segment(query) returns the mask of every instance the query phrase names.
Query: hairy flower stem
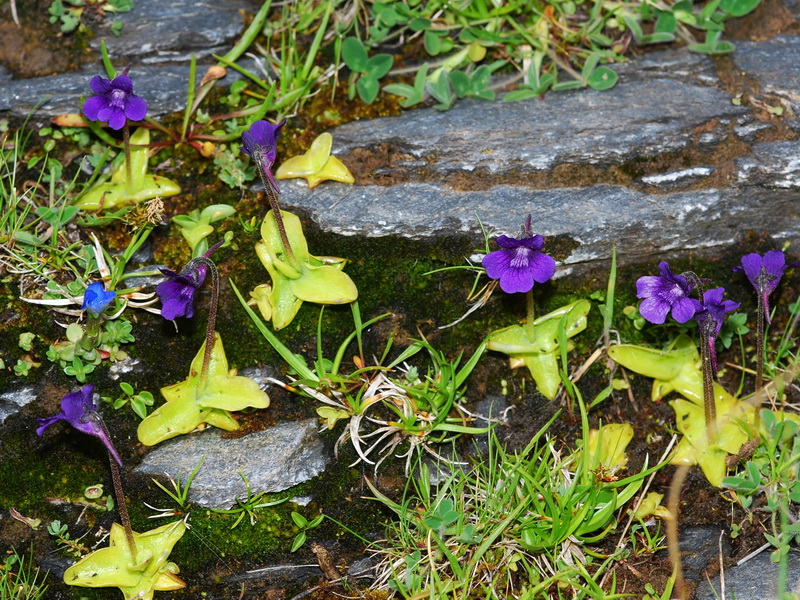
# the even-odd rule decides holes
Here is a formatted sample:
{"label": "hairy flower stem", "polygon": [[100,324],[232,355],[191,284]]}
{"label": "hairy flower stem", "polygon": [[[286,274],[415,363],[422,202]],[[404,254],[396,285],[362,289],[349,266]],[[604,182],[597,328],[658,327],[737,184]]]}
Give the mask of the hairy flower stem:
{"label": "hairy flower stem", "polygon": [[276,223],[287,260],[294,269],[300,271],[301,267],[294,254],[288,239],[285,229],[278,201],[278,197],[275,191],[264,181],[273,216]]}
{"label": "hairy flower stem", "polygon": [[122,491],[121,479],[118,465],[113,457],[109,455],[113,482],[118,509],[121,521],[124,529],[131,554],[133,564],[137,564],[137,554],[135,542],[123,490]]}
{"label": "hairy flower stem", "polygon": [[[113,455],[109,451],[110,464],[115,495],[119,513],[126,536],[134,565],[137,563],[136,556],[137,555],[135,542],[122,486],[118,463]],[[109,434],[104,422],[98,417],[96,421],[107,437],[110,440]]]}
{"label": "hairy flower stem", "polygon": [[757,354],[756,369],[755,392],[759,393],[763,386],[763,382],[764,344],[764,335],[765,331],[764,318],[765,307],[763,294],[757,293],[757,319],[756,342]]}
{"label": "hairy flower stem", "polygon": [[207,330],[203,360],[199,381],[199,388],[202,389],[206,380],[215,340],[214,336],[219,294],[219,274],[215,264],[211,259],[205,256],[201,256],[192,260],[190,263],[201,264],[207,267],[211,275],[212,283],[212,297],[208,320]]}
{"label": "hairy flower stem", "polygon": [[533,343],[535,339],[534,334],[534,318],[535,314],[534,311],[533,292],[531,288],[526,294],[527,319],[525,328],[527,337],[529,342]]}
{"label": "hairy flower stem", "polygon": [[129,128],[126,122],[123,128],[123,137],[125,157],[126,173],[126,182],[129,192],[132,182],[132,172],[130,144],[130,137]]}
{"label": "hairy flower stem", "polygon": [[708,337],[701,332],[700,341],[701,359],[703,379],[704,403],[704,410],[706,427],[709,444],[715,443],[717,436],[716,404],[713,383],[713,369],[709,341]]}
{"label": "hairy flower stem", "polygon": [[[698,327],[700,331],[700,342],[701,364],[703,379],[704,403],[704,413],[708,440],[711,445],[716,442],[717,434],[716,403],[713,380],[714,372],[711,355],[710,339],[703,324],[698,319]],[[692,270],[681,274],[692,283],[701,300],[704,298],[704,290],[703,281]]]}

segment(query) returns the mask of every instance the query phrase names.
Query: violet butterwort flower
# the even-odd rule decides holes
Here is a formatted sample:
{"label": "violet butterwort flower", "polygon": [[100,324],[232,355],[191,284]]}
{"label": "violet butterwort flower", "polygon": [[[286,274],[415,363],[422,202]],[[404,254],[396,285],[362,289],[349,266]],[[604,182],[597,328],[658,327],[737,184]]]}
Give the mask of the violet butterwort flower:
{"label": "violet butterwort flower", "polygon": [[491,279],[498,279],[500,287],[505,293],[530,292],[536,283],[543,283],[547,281],[554,275],[556,262],[552,257],[542,252],[544,238],[540,235],[533,235],[531,231],[531,218],[529,214],[520,239],[502,235],[497,238],[496,243],[501,249],[488,254],[482,259],[482,264]]}
{"label": "violet butterwort flower", "polygon": [[787,267],[784,253],[779,250],[770,250],[762,256],[756,253],[751,253],[742,257],[740,266],[733,267],[733,271],[744,272],[756,291],[762,298],[767,323],[771,323],[768,298],[777,287]]}
{"label": "violet butterwort flower", "polygon": [[[164,268],[158,269],[170,279],[156,286],[156,292],[162,303],[161,315],[166,319],[173,320],[178,317],[192,318],[194,314],[194,300],[196,291],[201,287],[207,275],[208,266],[201,261],[193,259],[183,267],[180,273]],[[222,240],[211,247],[203,254],[203,258],[209,258],[212,253],[223,244]]]}
{"label": "violet butterwort flower", "polygon": [[194,300],[195,294],[204,281],[207,274],[207,266],[201,263],[195,263],[191,261],[178,273],[165,268],[160,268],[161,272],[170,278],[156,286],[156,292],[162,303],[161,315],[166,319],[173,320],[178,317],[192,318],[194,314]]}
{"label": "violet butterwort flower", "polygon": [[122,460],[109,437],[93,399],[93,385],[85,385],[81,390],[65,395],[61,402],[61,412],[52,417],[40,418],[36,420],[38,426],[36,430],[37,435],[41,437],[46,429],[60,420],[66,421],[74,428],[83,433],[94,436],[100,439],[116,462],[122,467]]}
{"label": "violet butterwort flower", "polygon": [[112,291],[106,291],[104,285],[100,282],[93,282],[87,288],[84,293],[83,300],[82,309],[87,310],[94,316],[98,316],[116,297],[116,292]]}
{"label": "violet butterwort flower", "polygon": [[243,146],[239,146],[241,151],[251,156],[256,162],[262,175],[263,182],[272,188],[275,193],[280,193],[272,171],[272,166],[275,162],[277,150],[277,139],[281,129],[287,121],[285,119],[275,126],[265,120],[260,120],[253,123],[249,130],[242,133]]}
{"label": "violet butterwort flower", "polygon": [[717,371],[715,341],[720,331],[724,321],[726,313],[738,309],[741,304],[730,300],[723,300],[723,296],[726,290],[722,287],[707,290],[704,294],[700,309],[695,315],[695,319],[699,326],[701,334],[708,339],[713,371],[715,374]]}
{"label": "violet butterwort flower", "polygon": [[96,95],[89,98],[84,102],[83,111],[86,118],[93,121],[106,121],[111,129],[120,130],[125,126],[126,120],[139,121],[145,118],[147,111],[147,104],[145,100],[133,93],[133,84],[131,78],[126,75],[127,69],[123,74],[110,81],[99,76],[92,78],[90,85]]}
{"label": "violet butterwort flower", "polygon": [[682,275],[676,275],[672,273],[667,262],[663,260],[659,265],[661,276],[642,276],[636,281],[637,298],[643,299],[639,307],[639,312],[647,321],[657,324],[664,324],[667,314],[671,312],[672,316],[678,323],[684,323],[690,320],[701,307],[700,302],[688,297],[695,284],[687,281]]}

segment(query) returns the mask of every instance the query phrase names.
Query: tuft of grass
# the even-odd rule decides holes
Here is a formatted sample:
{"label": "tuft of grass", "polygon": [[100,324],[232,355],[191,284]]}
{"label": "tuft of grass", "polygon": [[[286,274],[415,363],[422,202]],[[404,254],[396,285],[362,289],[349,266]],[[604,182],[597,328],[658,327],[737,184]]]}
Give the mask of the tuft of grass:
{"label": "tuft of grass", "polygon": [[38,600],[44,597],[47,590],[45,583],[46,575],[41,575],[38,567],[34,568],[32,558],[18,553],[16,549],[12,549],[7,555],[0,567],[0,600]]}

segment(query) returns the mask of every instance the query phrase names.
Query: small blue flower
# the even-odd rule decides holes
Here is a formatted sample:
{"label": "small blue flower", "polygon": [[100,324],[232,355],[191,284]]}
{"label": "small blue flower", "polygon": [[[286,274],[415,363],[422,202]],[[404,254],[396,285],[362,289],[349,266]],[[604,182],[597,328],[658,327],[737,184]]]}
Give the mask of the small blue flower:
{"label": "small blue flower", "polygon": [[96,95],[87,99],[83,106],[84,115],[90,120],[107,122],[110,128],[119,130],[124,127],[128,118],[132,121],[141,121],[146,116],[147,110],[146,101],[133,93],[133,84],[131,79],[124,73],[110,81],[99,76],[95,76],[89,84]]}
{"label": "small blue flower", "polygon": [[269,192],[270,188],[276,195],[280,193],[272,171],[272,167],[275,161],[277,152],[277,138],[281,129],[286,123],[285,119],[277,125],[273,125],[263,119],[253,123],[249,130],[242,133],[243,146],[239,146],[241,151],[251,156],[257,164],[265,186]]}
{"label": "small blue flower", "polygon": [[40,418],[36,420],[38,427],[36,431],[37,435],[41,437],[46,429],[58,421],[62,420],[67,422],[74,428],[83,433],[99,438],[117,463],[122,466],[121,458],[111,441],[93,400],[93,385],[85,385],[81,390],[65,395],[61,402],[61,412],[52,417]]}
{"label": "small blue flower", "polygon": [[667,314],[671,313],[673,318],[680,323],[684,323],[690,320],[701,307],[700,302],[688,297],[694,286],[693,282],[689,282],[681,275],[676,275],[672,273],[667,262],[663,261],[659,264],[660,276],[643,276],[636,281],[637,298],[643,299],[639,307],[639,312],[647,321],[657,324],[664,324]]}
{"label": "small blue flower", "polygon": [[496,242],[501,249],[488,254],[482,259],[482,264],[489,278],[499,280],[500,287],[505,293],[530,292],[536,283],[543,283],[547,281],[554,275],[556,263],[554,259],[541,251],[545,239],[540,235],[533,235],[531,231],[531,219],[530,214],[526,220],[522,235],[519,239],[503,235],[499,236]]}
{"label": "small blue flower", "polygon": [[116,292],[112,291],[106,291],[103,284],[99,282],[94,282],[87,287],[84,293],[83,300],[82,309],[87,310],[94,316],[98,316],[116,297]]}

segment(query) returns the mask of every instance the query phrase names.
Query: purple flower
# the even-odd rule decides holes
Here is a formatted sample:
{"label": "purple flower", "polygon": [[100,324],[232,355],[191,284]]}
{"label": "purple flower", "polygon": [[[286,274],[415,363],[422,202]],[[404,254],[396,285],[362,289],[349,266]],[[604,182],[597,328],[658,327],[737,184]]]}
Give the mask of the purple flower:
{"label": "purple flower", "polygon": [[741,305],[730,300],[723,300],[723,296],[725,292],[724,288],[720,287],[708,290],[704,293],[701,308],[695,315],[695,319],[699,326],[701,334],[708,339],[713,371],[717,372],[715,341],[719,333],[724,321],[726,313],[736,309]]}
{"label": "purple flower", "polygon": [[[192,318],[195,310],[193,305],[195,294],[205,280],[209,266],[199,259],[193,259],[178,273],[165,268],[160,268],[161,272],[170,278],[156,286],[156,292],[162,303],[161,315],[166,319],[173,320],[178,317]],[[223,242],[218,242],[204,253],[203,258],[209,258],[214,251],[221,246]]]}
{"label": "purple flower", "polygon": [[767,322],[771,323],[768,298],[778,285],[787,267],[784,254],[781,250],[769,250],[763,257],[756,253],[751,253],[742,257],[740,266],[733,267],[733,271],[744,272],[755,289],[761,296]]}
{"label": "purple flower", "polygon": [[193,304],[196,291],[204,282],[207,272],[207,265],[190,261],[179,273],[163,268],[159,270],[170,278],[156,286],[156,291],[162,303],[161,315],[166,319],[173,320],[178,317],[192,318],[194,314],[194,308]]}
{"label": "purple flower", "polygon": [[686,278],[681,275],[676,275],[671,272],[667,261],[662,261],[659,265],[661,276],[643,276],[636,281],[637,297],[643,300],[639,307],[639,312],[647,321],[657,324],[664,324],[667,314],[671,312],[672,316],[678,323],[684,323],[691,319],[701,308],[700,302],[688,297],[694,286],[692,282],[687,282]]}
{"label": "purple flower", "polygon": [[545,239],[540,235],[533,235],[530,227],[532,218],[528,215],[522,235],[519,239],[503,235],[499,236],[496,242],[501,249],[488,254],[482,259],[482,264],[491,279],[499,279],[500,288],[507,293],[530,292],[536,283],[543,283],[547,281],[554,275],[556,263],[554,259],[541,251]]}
{"label": "purple flower", "polygon": [[273,125],[263,119],[253,123],[249,130],[242,133],[243,146],[239,149],[253,158],[259,167],[265,186],[271,188],[276,194],[280,193],[271,169],[276,159],[277,145],[277,137],[286,121],[285,119],[277,125]]}
{"label": "purple flower", "polygon": [[116,296],[116,292],[112,291],[106,291],[104,285],[100,282],[93,282],[87,288],[84,293],[83,300],[82,309],[87,310],[94,316],[98,315],[113,301]]}
{"label": "purple flower", "polygon": [[112,129],[119,130],[123,128],[126,123],[126,118],[137,122],[145,118],[147,111],[147,105],[145,100],[134,94],[132,80],[124,73],[110,81],[99,76],[95,76],[89,84],[96,95],[87,99],[83,106],[83,112],[87,119],[94,121],[98,120],[107,122]]}
{"label": "purple flower", "polygon": [[116,462],[122,467],[122,460],[112,443],[104,426],[93,399],[93,385],[85,385],[81,390],[65,395],[61,402],[61,412],[52,417],[40,418],[36,420],[38,426],[36,431],[37,435],[41,437],[46,429],[58,421],[62,420],[66,421],[74,428],[86,434],[94,436],[100,439]]}

